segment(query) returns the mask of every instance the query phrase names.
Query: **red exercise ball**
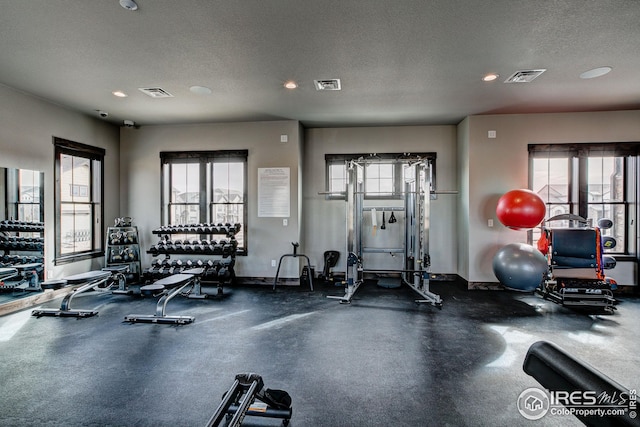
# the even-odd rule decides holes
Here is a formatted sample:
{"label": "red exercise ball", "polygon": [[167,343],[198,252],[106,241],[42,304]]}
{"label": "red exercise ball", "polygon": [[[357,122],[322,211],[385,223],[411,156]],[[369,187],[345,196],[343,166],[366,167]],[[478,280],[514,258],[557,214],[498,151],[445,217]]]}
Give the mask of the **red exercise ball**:
{"label": "red exercise ball", "polygon": [[496,209],[496,213],[499,220],[505,226],[516,230],[533,228],[540,224],[546,213],[546,206],[542,198],[532,191],[527,189],[512,190],[504,194],[499,200]]}

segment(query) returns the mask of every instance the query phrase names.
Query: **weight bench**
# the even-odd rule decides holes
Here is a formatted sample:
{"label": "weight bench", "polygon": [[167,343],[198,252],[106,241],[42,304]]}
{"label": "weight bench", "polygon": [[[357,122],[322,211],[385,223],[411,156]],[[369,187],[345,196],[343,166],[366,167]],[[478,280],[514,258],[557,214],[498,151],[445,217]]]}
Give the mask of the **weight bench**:
{"label": "weight bench", "polygon": [[218,427],[225,417],[229,420],[225,427],[233,427],[240,426],[246,416],[253,416],[282,419],[283,426],[288,425],[292,415],[291,399],[288,393],[282,390],[264,389],[264,384],[261,376],[254,373],[236,374],[234,383],[224,395],[221,402],[207,424],[207,427]]}
{"label": "weight bench", "polygon": [[38,317],[46,316],[69,317],[76,317],[80,318],[93,316],[99,313],[95,310],[71,309],[71,301],[78,295],[97,288],[101,285],[106,283],[112,276],[112,272],[108,271],[96,270],[70,276],[65,278],[67,285],[81,285],[69,293],[64,297],[59,309],[38,309],[32,311],[32,315]]}
{"label": "weight bench", "polygon": [[[536,379],[543,387],[552,392],[563,392],[571,396],[576,392],[589,392],[597,400],[602,395],[604,400],[596,404],[605,405],[625,400],[626,405],[607,405],[617,408],[628,409],[623,415],[599,416],[592,416],[578,412],[573,413],[587,426],[640,426],[640,418],[634,418],[638,406],[637,395],[586,363],[574,358],[555,345],[544,341],[540,341],[531,345],[525,357],[523,368],[524,372]],[[634,417],[630,417],[632,412]]]}
{"label": "weight bench", "polygon": [[132,323],[151,323],[174,324],[189,324],[195,321],[195,317],[191,316],[170,316],[166,315],[166,307],[169,301],[182,292],[189,284],[193,287],[199,285],[199,279],[205,271],[201,268],[187,270],[182,273],[169,276],[159,280],[149,285],[142,286],[140,290],[143,295],[161,296],[157,303],[155,315],[142,315],[136,314],[125,316],[124,321]]}
{"label": "weight bench", "polygon": [[17,269],[13,267],[5,267],[0,269],[0,290],[7,291],[13,291],[14,289],[13,285],[8,285],[3,282],[6,280],[11,279],[15,277],[19,277],[19,273]]}
{"label": "weight bench", "polygon": [[130,270],[127,264],[117,265],[105,267],[102,268],[102,271],[107,271],[112,274],[111,281],[115,284],[117,284],[117,288],[111,292],[114,294],[129,295],[133,294],[133,290],[127,289],[126,279],[126,275]]}
{"label": "weight bench", "polygon": [[[39,280],[37,270],[42,267],[42,263],[28,263],[26,264],[17,264],[4,268],[0,268],[0,270],[5,272],[0,272],[0,291],[10,292],[15,291],[33,291],[35,292],[42,291]],[[5,280],[13,279],[18,278],[14,280],[10,280],[10,283],[4,283]]]}

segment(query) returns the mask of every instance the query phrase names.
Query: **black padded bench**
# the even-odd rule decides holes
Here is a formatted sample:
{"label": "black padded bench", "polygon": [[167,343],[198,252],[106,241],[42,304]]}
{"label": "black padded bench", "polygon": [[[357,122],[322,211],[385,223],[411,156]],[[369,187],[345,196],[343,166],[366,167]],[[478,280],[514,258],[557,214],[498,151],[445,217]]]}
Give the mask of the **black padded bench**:
{"label": "black padded bench", "polygon": [[118,265],[103,267],[101,271],[109,271],[112,275],[111,280],[117,284],[117,289],[113,290],[112,293],[115,294],[132,295],[133,291],[127,288],[126,278],[126,274],[130,272],[128,264],[124,264],[122,265]]}
{"label": "black padded bench", "polygon": [[[42,268],[42,263],[28,263],[24,264],[17,264],[4,268],[0,268],[0,287],[0,291],[42,291],[38,277],[38,273],[37,270]],[[8,279],[12,279],[10,284],[3,281]]]}
{"label": "black padded bench", "polygon": [[67,285],[80,285],[75,289],[65,296],[61,304],[60,309],[38,309],[32,311],[32,315],[38,317],[46,316],[69,317],[89,317],[98,314],[98,311],[94,310],[71,309],[71,303],[74,297],[85,292],[92,290],[105,283],[113,274],[109,271],[96,270],[70,276],[65,278]]}
{"label": "black padded bench", "polygon": [[124,321],[134,323],[151,323],[174,324],[191,324],[196,318],[192,316],[170,316],[166,315],[166,307],[168,302],[183,291],[189,285],[194,286],[198,285],[200,276],[204,273],[204,269],[201,268],[189,269],[189,274],[183,273],[172,275],[159,280],[149,285],[142,286],[140,290],[143,295],[162,295],[158,301],[156,307],[156,312],[152,315],[142,315],[136,314],[125,316]]}
{"label": "black padded bench", "polygon": [[7,279],[11,279],[20,275],[17,269],[12,267],[3,267],[5,268],[0,268],[0,289],[5,290],[13,290],[12,286],[5,285],[3,281]]}

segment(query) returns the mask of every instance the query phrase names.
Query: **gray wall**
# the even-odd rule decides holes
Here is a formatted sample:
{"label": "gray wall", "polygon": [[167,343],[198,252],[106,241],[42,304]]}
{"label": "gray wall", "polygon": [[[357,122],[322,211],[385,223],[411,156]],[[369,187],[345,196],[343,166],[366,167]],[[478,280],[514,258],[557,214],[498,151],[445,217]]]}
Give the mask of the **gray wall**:
{"label": "gray wall", "polygon": [[[302,248],[319,270],[322,264],[322,253],[328,249],[345,250],[344,202],[327,200],[317,192],[324,191],[324,155],[328,153],[367,152],[436,151],[438,155],[438,189],[459,191],[458,195],[441,196],[432,204],[431,251],[433,272],[456,273],[471,282],[497,282],[490,265],[496,250],[508,243],[527,241],[525,233],[506,229],[496,220],[495,209],[498,198],[507,191],[528,186],[528,159],[527,144],[640,141],[640,111],[550,114],[470,116],[457,126],[425,126],[313,129],[303,130],[297,121],[143,127],[139,129],[119,128],[96,118],[81,114],[7,87],[0,84],[0,166],[39,170],[45,173],[45,227],[47,271],[55,278],[100,267],[103,259],[95,259],[53,268],[54,239],[53,178],[53,136],[105,148],[105,229],[118,216],[130,215],[141,229],[144,248],[157,241],[150,231],[160,224],[160,169],[159,152],[165,150],[196,150],[245,148],[249,150],[249,256],[238,258],[237,273],[242,276],[271,278],[276,273],[270,261],[291,250],[290,241],[300,241]],[[257,169],[261,167],[289,167],[291,171],[291,214],[288,227],[282,227],[282,218],[257,218]],[[637,273],[631,263],[620,263],[610,275],[623,284],[635,284]],[[298,265],[294,261],[284,263],[282,277],[298,277]],[[487,130],[497,131],[497,139],[487,139]],[[289,143],[280,143],[281,134],[288,134]],[[487,219],[494,219],[494,228],[487,227]],[[142,265],[148,265],[152,259],[146,255]]]}
{"label": "gray wall", "polygon": [[[622,111],[616,112],[547,114],[471,116],[459,126],[460,135],[467,130],[463,128],[468,127],[468,133],[460,146],[458,164],[469,166],[468,179],[461,179],[462,203],[461,211],[465,210],[468,199],[467,234],[461,234],[463,241],[459,244],[460,258],[468,257],[468,275],[464,278],[471,282],[498,282],[492,270],[492,257],[498,249],[508,243],[526,242],[526,232],[507,229],[497,220],[495,209],[499,197],[509,190],[528,187],[528,154],[527,145],[531,143],[570,143],[640,141],[640,111]],[[623,285],[637,285],[635,266],[631,263],[619,263],[615,269],[608,271],[608,275],[616,279]],[[497,139],[488,139],[488,130],[497,131]],[[494,228],[488,227],[488,219],[494,219]]]}
{"label": "gray wall", "polygon": [[[140,229],[142,245],[145,249],[159,240],[151,231],[161,225],[160,208],[160,151],[170,151],[248,149],[248,213],[247,242],[249,255],[236,258],[236,275],[248,277],[274,277],[276,270],[271,264],[271,260],[279,258],[283,254],[291,252],[291,241],[300,241],[303,251],[306,242],[301,239],[300,169],[301,157],[301,131],[297,121],[263,122],[219,124],[202,124],[171,126],[146,126],[139,129],[121,128],[121,167],[122,179],[120,200],[122,215],[131,216]],[[282,218],[266,218],[257,216],[258,167],[289,167],[291,176],[291,214],[288,225],[284,228]],[[299,277],[297,261],[283,262],[281,277]],[[145,254],[143,258],[143,268],[150,265],[153,258]],[[279,142],[281,135],[288,135],[288,143]]]}
{"label": "gray wall", "polygon": [[458,263],[457,268],[457,274],[466,280],[469,278],[469,181],[469,174],[470,160],[468,155],[469,147],[469,118],[465,118],[457,127],[457,164],[458,184],[459,198],[458,196],[457,237],[458,237],[456,250]]}
{"label": "gray wall", "polygon": [[58,278],[103,266],[103,258],[88,260],[57,267],[52,266],[55,252],[54,239],[54,184],[53,180],[54,158],[53,136],[54,136],[106,149],[105,162],[105,221],[109,223],[120,214],[119,195],[120,183],[119,160],[119,128],[96,118],[71,111],[0,84],[0,167],[9,167],[44,171],[45,198],[44,202],[45,218],[45,252],[47,277]]}

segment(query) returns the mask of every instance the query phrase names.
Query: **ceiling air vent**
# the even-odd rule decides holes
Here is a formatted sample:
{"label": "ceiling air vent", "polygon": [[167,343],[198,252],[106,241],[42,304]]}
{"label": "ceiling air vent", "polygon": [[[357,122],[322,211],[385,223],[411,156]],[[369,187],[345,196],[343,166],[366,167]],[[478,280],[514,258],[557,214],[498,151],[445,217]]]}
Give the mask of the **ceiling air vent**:
{"label": "ceiling air vent", "polygon": [[152,87],[148,88],[138,88],[139,90],[148,96],[152,97],[153,98],[166,98],[173,97],[173,95],[167,92],[163,89],[158,87]]}
{"label": "ceiling air vent", "polygon": [[337,91],[341,90],[341,86],[340,79],[326,79],[322,80],[314,80],[314,84],[317,91]]}
{"label": "ceiling air vent", "polygon": [[536,69],[534,70],[527,70],[517,71],[504,81],[504,83],[527,83],[532,81],[546,71],[546,69]]}

